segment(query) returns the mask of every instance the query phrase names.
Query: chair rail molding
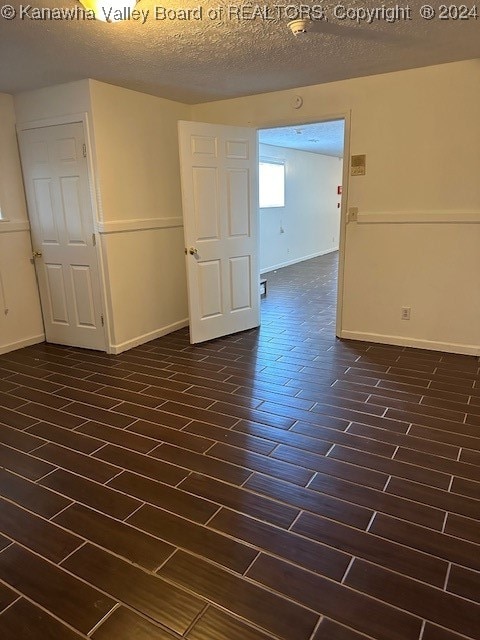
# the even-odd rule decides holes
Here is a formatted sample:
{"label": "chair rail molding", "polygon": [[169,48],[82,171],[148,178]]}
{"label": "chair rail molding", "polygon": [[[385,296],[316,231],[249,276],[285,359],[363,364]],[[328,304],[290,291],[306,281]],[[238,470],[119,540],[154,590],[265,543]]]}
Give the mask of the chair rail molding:
{"label": "chair rail molding", "polygon": [[101,234],[106,234],[137,231],[183,227],[183,217],[171,217],[169,218],[133,219],[127,220],[118,220],[103,222],[97,222],[97,231]]}
{"label": "chair rail molding", "polygon": [[416,211],[364,212],[359,211],[357,222],[360,224],[383,224],[387,223],[404,224],[440,224],[444,223],[469,224],[480,224],[480,210],[420,210]]}
{"label": "chair rail molding", "polygon": [[7,233],[16,232],[29,231],[30,229],[29,222],[25,220],[26,221],[3,220],[0,220],[0,233]]}

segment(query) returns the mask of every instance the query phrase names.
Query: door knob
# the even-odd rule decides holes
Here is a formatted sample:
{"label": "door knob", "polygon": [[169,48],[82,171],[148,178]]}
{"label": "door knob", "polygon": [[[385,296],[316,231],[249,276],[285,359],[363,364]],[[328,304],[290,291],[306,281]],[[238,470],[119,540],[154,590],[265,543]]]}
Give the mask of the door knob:
{"label": "door knob", "polygon": [[38,251],[33,251],[32,256],[33,258],[37,258],[42,257],[42,253]]}
{"label": "door knob", "polygon": [[198,254],[198,250],[196,248],[190,247],[189,251],[190,255],[196,255]]}

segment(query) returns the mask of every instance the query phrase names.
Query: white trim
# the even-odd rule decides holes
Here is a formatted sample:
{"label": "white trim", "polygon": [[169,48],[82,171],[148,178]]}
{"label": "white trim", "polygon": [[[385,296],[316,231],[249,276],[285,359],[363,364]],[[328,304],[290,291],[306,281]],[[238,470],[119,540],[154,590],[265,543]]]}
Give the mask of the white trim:
{"label": "white trim", "polygon": [[309,255],[298,258],[274,265],[270,267],[262,268],[261,271],[261,275],[272,271],[278,269],[309,260],[313,258],[321,256],[338,251],[338,246],[337,248],[333,248],[314,253]]}
{"label": "white trim", "polygon": [[[92,215],[93,229],[94,233],[98,233],[97,229],[98,223],[102,216],[101,195],[98,186],[96,160],[96,153],[93,127],[90,123],[90,116],[88,112],[84,112],[82,118],[87,155],[87,164],[88,182]],[[110,319],[110,286],[107,286],[106,273],[106,268],[103,251],[103,247],[101,242],[95,241],[95,250],[97,258],[98,272],[102,310],[104,321],[104,334],[105,340],[104,349],[106,353],[111,342]]]}
{"label": "white trim", "polygon": [[28,231],[30,230],[29,221],[18,221],[0,220],[0,233],[17,232]]}
{"label": "white trim", "polygon": [[4,354],[13,351],[35,344],[41,343],[45,341],[45,334],[41,334],[29,337],[16,342],[5,345],[0,345],[0,354]]}
{"label": "white trim", "polygon": [[57,116],[48,118],[22,122],[16,124],[17,131],[20,131],[59,125],[64,124],[85,123],[87,115],[86,111],[74,114],[61,116]]}
{"label": "white trim", "polygon": [[[49,118],[25,122],[16,124],[17,133],[25,130],[56,126],[66,124],[82,124],[83,132],[87,154],[87,177],[91,208],[93,231],[96,231],[99,213],[99,208],[96,196],[97,188],[96,190],[97,181],[94,160],[94,152],[89,122],[89,112],[81,112],[75,114],[51,117]],[[97,262],[101,303],[102,307],[101,312],[105,319],[103,332],[104,340],[103,350],[106,350],[111,341],[110,336],[108,318],[108,311],[106,293],[106,285],[104,277],[104,263],[100,243],[96,242],[95,251]]]}
{"label": "white trim", "polygon": [[133,231],[183,227],[183,217],[172,217],[170,218],[134,219],[122,221],[120,220],[97,223],[97,231],[102,234],[106,234]]}
{"label": "white trim", "polygon": [[[281,118],[273,119],[268,114],[264,120],[256,121],[255,128],[258,130],[265,129],[291,127],[292,128],[303,125],[323,123],[333,121],[344,119],[350,117],[351,111],[334,112],[326,113],[320,113],[317,115],[310,114],[307,116],[302,117],[301,109],[299,112],[295,112],[294,116],[299,116],[294,118],[291,113]],[[291,97],[293,97],[299,93],[300,88],[297,88],[290,91],[291,93]],[[303,87],[307,89],[309,87]]]}
{"label": "white trim", "polygon": [[359,212],[357,222],[362,224],[399,223],[428,223],[430,224],[455,223],[459,224],[472,223],[476,224],[480,223],[480,210],[425,210],[423,211],[402,211],[380,212]]}
{"label": "white trim", "polygon": [[339,253],[338,262],[337,293],[335,328],[335,335],[340,335],[343,325],[343,315],[345,280],[345,264],[347,251],[346,240],[347,208],[349,203],[350,157],[351,124],[352,116],[352,111],[351,110],[339,115],[337,119],[343,118],[344,122],[343,170],[342,179],[342,192],[340,214]]}
{"label": "white trim", "polygon": [[438,351],[467,355],[480,356],[480,345],[474,345],[434,341],[424,339],[420,339],[398,336],[352,331],[342,331],[340,337],[347,339],[376,343],[410,347]]}
{"label": "white trim", "polygon": [[189,319],[187,318],[180,321],[143,335],[137,337],[122,343],[115,345],[111,345],[108,352],[117,355],[127,350],[168,334],[185,327],[189,325]]}
{"label": "white trim", "polygon": [[[311,115],[302,118],[302,114],[298,112],[298,120],[290,114],[280,119],[272,119],[268,116],[256,124],[257,131],[268,128],[278,128],[340,120],[344,120],[343,174],[342,185],[342,194],[340,216],[339,258],[338,267],[337,290],[336,318],[335,325],[336,335],[340,336],[343,321],[344,273],[344,267],[346,252],[346,229],[350,172],[349,169],[352,110],[342,112],[328,113],[320,113],[315,116]],[[296,88],[290,91],[291,98],[300,93],[302,89]]]}

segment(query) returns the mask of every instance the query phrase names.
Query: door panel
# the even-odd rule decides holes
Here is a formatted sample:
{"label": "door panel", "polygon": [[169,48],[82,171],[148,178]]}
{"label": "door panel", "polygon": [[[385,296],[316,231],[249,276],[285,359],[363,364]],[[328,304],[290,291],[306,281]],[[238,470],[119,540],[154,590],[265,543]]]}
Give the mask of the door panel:
{"label": "door panel", "polygon": [[52,184],[50,179],[37,179],[32,183],[34,184],[35,200],[39,225],[40,239],[41,243],[59,244],[59,235],[54,213],[54,208],[52,188]]}
{"label": "door panel", "polygon": [[218,259],[213,261],[203,261],[198,264],[198,289],[200,294],[201,312],[201,320],[221,315],[222,309],[221,263]]}
{"label": "door panel", "polygon": [[66,240],[67,244],[75,244],[86,245],[86,235],[83,226],[83,221],[81,213],[81,206],[79,189],[82,188],[76,175],[71,177],[61,177],[60,182],[61,197],[63,216],[65,221],[66,235]]}
{"label": "door panel", "polygon": [[249,146],[247,140],[226,140],[226,159],[238,159],[249,160]]}
{"label": "door panel", "polygon": [[217,194],[218,188],[217,169],[208,167],[193,167],[193,199],[195,210],[195,216],[196,234],[197,240],[201,240],[218,239],[220,232],[218,203]]}
{"label": "door panel", "polygon": [[250,272],[250,256],[243,256],[230,259],[230,286],[232,299],[231,304],[232,311],[238,311],[251,308],[252,304],[250,282],[249,274]]}
{"label": "door panel", "polygon": [[190,342],[196,343],[255,327],[260,324],[257,215],[257,155],[256,132],[250,129],[181,121],[179,128],[182,189],[190,324]]}
{"label": "door panel", "polygon": [[91,279],[91,271],[89,267],[84,265],[71,265],[71,273],[73,292],[73,296],[76,314],[75,319],[78,327],[95,327],[95,322],[93,291]]}
{"label": "door panel", "polygon": [[56,159],[60,162],[69,162],[77,160],[77,154],[76,141],[74,137],[69,137],[67,138],[60,138],[55,141],[55,145]]}
{"label": "door panel", "polygon": [[217,157],[217,140],[216,136],[204,136],[192,134],[191,139],[191,149],[192,157],[203,156],[209,156],[215,158]]}
{"label": "door panel", "polygon": [[228,232],[229,236],[239,236],[248,237],[250,233],[250,226],[249,205],[250,201],[249,174],[247,170],[229,170],[227,173],[227,199],[228,223]]}
{"label": "door panel", "polygon": [[105,350],[105,336],[102,320],[101,293],[86,159],[83,152],[85,143],[82,123],[77,123],[31,129],[19,132],[19,139],[21,156],[34,251],[47,342]]}
{"label": "door panel", "polygon": [[47,290],[50,312],[50,323],[59,323],[64,325],[68,324],[67,300],[66,298],[65,281],[62,264],[51,264],[47,263],[44,265],[46,277]]}

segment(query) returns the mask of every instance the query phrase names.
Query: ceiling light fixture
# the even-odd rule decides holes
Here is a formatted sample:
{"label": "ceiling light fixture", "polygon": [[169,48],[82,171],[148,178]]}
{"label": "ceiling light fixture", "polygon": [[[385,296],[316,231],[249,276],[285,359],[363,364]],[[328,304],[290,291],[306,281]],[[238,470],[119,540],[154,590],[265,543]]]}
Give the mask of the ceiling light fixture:
{"label": "ceiling light fixture", "polygon": [[131,13],[138,1],[139,0],[79,0],[85,9],[95,12],[95,19],[106,22],[118,22],[123,20],[127,20],[131,17]]}

